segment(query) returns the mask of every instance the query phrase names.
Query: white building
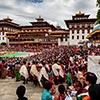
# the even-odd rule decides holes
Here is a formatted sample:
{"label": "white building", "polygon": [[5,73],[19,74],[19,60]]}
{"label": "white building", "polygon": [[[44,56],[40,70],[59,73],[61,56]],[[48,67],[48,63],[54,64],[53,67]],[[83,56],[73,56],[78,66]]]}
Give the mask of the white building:
{"label": "white building", "polygon": [[78,13],[74,16],[72,16],[72,20],[65,20],[65,22],[67,26],[69,29],[69,45],[79,45],[77,44],[81,43],[85,41],[88,41],[88,39],[86,38],[88,34],[92,32],[93,26],[93,25],[96,21],[97,19],[96,18],[92,19],[89,19],[89,16],[91,15],[86,15],[83,13],[80,12]]}
{"label": "white building", "polygon": [[14,32],[20,30],[20,29],[19,25],[12,22],[12,18],[11,20],[8,16],[7,18],[5,18],[2,20],[0,20],[0,44],[3,43],[8,43],[9,41],[6,37],[6,33],[9,32]]}

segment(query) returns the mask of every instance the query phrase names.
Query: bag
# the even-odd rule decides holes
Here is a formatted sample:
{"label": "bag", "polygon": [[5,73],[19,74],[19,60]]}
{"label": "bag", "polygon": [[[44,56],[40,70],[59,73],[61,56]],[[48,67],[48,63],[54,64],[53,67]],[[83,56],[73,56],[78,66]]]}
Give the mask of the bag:
{"label": "bag", "polygon": [[65,100],[73,100],[71,96],[66,96]]}
{"label": "bag", "polygon": [[70,92],[67,92],[67,96],[66,96],[65,100],[73,100],[69,93]]}

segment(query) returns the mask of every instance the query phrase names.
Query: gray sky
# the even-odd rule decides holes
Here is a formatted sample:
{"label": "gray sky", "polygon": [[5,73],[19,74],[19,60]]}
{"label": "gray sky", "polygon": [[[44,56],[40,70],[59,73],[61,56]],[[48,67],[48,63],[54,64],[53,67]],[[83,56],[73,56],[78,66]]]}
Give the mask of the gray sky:
{"label": "gray sky", "polygon": [[70,20],[72,17],[74,15],[80,11],[84,12],[86,14],[90,14],[90,18],[96,18],[97,10],[96,4],[96,0],[0,0],[0,19],[2,19],[8,16],[14,20],[12,21],[18,24],[25,25],[30,25],[29,21],[30,22],[35,21],[35,18],[39,17],[37,16],[42,16],[45,20],[46,21],[47,21],[52,24],[56,26],[56,25],[60,25],[61,27],[66,28],[66,26],[64,20]]}

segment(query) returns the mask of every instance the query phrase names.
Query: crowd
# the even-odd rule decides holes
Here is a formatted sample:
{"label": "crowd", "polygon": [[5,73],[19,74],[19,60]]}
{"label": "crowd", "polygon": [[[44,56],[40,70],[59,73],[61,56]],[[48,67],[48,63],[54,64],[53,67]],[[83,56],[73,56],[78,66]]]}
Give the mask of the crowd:
{"label": "crowd", "polygon": [[[42,52],[36,55],[29,56],[25,58],[20,57],[6,58],[0,58],[1,59],[0,68],[0,78],[4,79],[7,77],[16,78],[16,82],[17,81],[23,80],[23,84],[27,84],[29,80],[30,81],[33,81],[33,84],[37,86],[38,85],[44,88],[44,90],[41,98],[43,99],[41,100],[72,100],[71,96],[76,96],[77,100],[88,100],[90,98],[91,98],[92,93],[95,92],[92,90],[98,86],[96,86],[93,85],[96,85],[97,78],[95,74],[90,72],[88,72],[88,60],[87,62],[88,55],[100,55],[100,48],[92,46],[88,48],[88,47],[79,46],[81,47],[72,46],[52,46],[48,45],[34,46],[25,46],[27,45],[22,46],[18,45],[18,47],[11,46],[5,47],[7,46],[2,46],[0,49],[0,51],[16,52],[20,51],[23,52]],[[56,84],[58,87],[59,95],[57,96],[55,96],[55,91],[56,93],[55,86]],[[89,96],[87,97],[89,97],[88,99],[84,98],[85,97]],[[66,86],[64,85],[62,84],[66,84]],[[95,100],[93,99],[91,99],[91,100]]]}

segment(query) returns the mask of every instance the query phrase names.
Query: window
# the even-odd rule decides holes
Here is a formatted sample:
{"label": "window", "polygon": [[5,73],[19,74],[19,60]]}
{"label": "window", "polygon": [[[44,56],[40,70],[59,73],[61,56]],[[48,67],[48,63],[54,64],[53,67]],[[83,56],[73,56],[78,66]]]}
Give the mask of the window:
{"label": "window", "polygon": [[4,36],[3,39],[4,41]]}
{"label": "window", "polygon": [[84,39],[84,36],[82,36],[82,39]]}
{"label": "window", "polygon": [[74,36],[72,36],[72,39],[74,39]]}
{"label": "window", "polygon": [[88,30],[88,33],[90,33],[90,30]]}
{"label": "window", "polygon": [[61,41],[63,41],[63,38],[61,38]]}
{"label": "window", "polygon": [[67,41],[67,37],[66,36],[65,41]]}
{"label": "window", "polygon": [[77,36],[77,39],[79,39],[79,36]]}
{"label": "window", "polygon": [[84,33],[84,30],[82,30],[82,33]]}
{"label": "window", "polygon": [[74,30],[72,30],[72,34],[74,34]]}
{"label": "window", "polygon": [[79,34],[79,30],[77,30],[77,34]]}

